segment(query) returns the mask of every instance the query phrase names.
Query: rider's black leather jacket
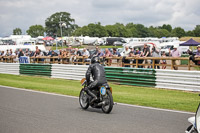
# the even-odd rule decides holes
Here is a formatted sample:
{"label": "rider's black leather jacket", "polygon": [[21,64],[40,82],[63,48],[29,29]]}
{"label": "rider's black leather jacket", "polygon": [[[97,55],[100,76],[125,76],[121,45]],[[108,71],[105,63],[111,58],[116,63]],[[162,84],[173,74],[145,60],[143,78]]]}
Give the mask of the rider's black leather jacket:
{"label": "rider's black leather jacket", "polygon": [[[107,80],[106,79],[104,67],[98,63],[93,63],[95,64],[91,64],[88,69],[86,73],[86,79],[88,83],[90,83],[88,86],[89,90],[90,89],[99,85],[101,85],[107,83]],[[91,74],[94,81],[91,83],[90,82],[90,76]]]}

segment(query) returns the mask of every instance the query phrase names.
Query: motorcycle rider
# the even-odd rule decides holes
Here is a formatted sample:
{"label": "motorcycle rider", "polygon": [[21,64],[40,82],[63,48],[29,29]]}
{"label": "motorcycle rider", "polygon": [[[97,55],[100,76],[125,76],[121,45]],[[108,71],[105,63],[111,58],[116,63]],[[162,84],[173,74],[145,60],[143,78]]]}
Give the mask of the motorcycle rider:
{"label": "motorcycle rider", "polygon": [[[100,64],[99,65],[100,61],[100,60],[98,56],[94,56],[93,58],[92,56],[91,63],[91,64],[88,69],[86,73],[87,88],[86,86],[85,90],[92,98],[93,96],[93,98],[90,103],[91,104],[98,99],[96,95],[92,92],[92,90],[102,85],[107,83],[107,80],[106,79],[104,67]],[[90,76],[91,74],[94,81],[90,81]]]}

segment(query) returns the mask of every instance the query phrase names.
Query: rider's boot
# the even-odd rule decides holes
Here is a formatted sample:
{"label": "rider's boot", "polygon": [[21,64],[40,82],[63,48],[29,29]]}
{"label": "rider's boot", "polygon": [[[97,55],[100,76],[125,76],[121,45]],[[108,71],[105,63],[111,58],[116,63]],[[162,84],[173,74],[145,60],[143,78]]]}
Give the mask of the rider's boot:
{"label": "rider's boot", "polygon": [[98,99],[97,96],[88,89],[87,88],[87,93],[91,96],[94,98],[90,101],[90,105],[91,104]]}

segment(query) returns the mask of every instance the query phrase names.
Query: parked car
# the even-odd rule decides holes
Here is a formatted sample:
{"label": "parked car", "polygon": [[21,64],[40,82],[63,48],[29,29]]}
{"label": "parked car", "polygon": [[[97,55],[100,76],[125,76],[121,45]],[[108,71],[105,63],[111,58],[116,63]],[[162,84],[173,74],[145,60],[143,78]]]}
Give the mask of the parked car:
{"label": "parked car", "polygon": [[113,44],[113,46],[123,46],[121,45],[125,44],[120,41],[115,41]]}
{"label": "parked car", "polygon": [[122,38],[118,37],[114,38],[113,37],[111,38],[107,38],[106,41],[106,45],[114,45],[114,41],[115,43],[117,41],[122,43],[122,46],[124,42],[125,43],[127,42]]}

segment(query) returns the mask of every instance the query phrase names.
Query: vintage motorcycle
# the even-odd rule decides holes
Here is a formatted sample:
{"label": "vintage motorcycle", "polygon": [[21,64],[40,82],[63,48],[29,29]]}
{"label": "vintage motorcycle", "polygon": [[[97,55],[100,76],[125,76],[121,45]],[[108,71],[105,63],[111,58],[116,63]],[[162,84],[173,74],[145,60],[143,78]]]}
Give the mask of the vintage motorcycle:
{"label": "vintage motorcycle", "polygon": [[90,105],[90,100],[91,102],[92,98],[90,95],[88,95],[84,88],[87,86],[87,82],[85,78],[84,77],[81,81],[82,86],[84,86],[80,92],[79,99],[79,101],[81,108],[85,110],[90,106],[93,108],[99,108],[99,109],[101,108],[103,112],[108,114],[109,113],[111,112],[114,104],[113,101],[112,92],[112,88],[107,84],[103,84],[97,88],[92,90],[92,92],[96,95],[98,99],[95,101]]}
{"label": "vintage motorcycle", "polygon": [[[186,130],[185,133],[200,133],[200,103],[199,105],[196,112],[195,116],[188,118],[188,122],[192,123],[191,124]],[[200,94],[199,95],[200,97]]]}

